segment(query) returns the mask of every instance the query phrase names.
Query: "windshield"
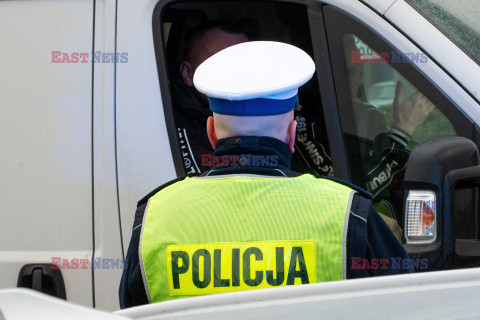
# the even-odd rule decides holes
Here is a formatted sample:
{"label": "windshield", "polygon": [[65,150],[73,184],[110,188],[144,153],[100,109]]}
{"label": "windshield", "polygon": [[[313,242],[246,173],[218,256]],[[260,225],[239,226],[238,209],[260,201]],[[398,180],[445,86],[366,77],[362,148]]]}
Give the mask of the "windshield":
{"label": "windshield", "polygon": [[471,58],[478,64],[480,64],[480,25],[478,21],[480,17],[480,7],[477,0],[459,0],[455,1],[449,0],[405,0],[434,25]]}

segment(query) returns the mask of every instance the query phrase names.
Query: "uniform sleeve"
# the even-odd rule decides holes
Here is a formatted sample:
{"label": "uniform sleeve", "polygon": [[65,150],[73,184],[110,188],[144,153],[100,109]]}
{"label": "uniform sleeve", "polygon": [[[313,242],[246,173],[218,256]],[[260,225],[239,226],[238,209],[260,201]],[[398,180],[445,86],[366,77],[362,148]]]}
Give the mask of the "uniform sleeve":
{"label": "uniform sleeve", "polygon": [[138,206],[135,216],[134,228],[132,232],[131,240],[127,251],[126,266],[123,272],[119,289],[119,300],[121,309],[132,307],[145,304],[148,304],[148,301],[143,281],[139,259],[139,245],[141,232],[142,220],[146,205],[146,204]]}
{"label": "uniform sleeve", "polygon": [[384,221],[370,204],[370,200],[360,195],[356,195],[352,203],[352,211],[349,219],[347,239],[347,279],[398,274],[411,273],[412,269],[404,265],[403,261],[410,261],[408,256],[403,247],[396,238]]}

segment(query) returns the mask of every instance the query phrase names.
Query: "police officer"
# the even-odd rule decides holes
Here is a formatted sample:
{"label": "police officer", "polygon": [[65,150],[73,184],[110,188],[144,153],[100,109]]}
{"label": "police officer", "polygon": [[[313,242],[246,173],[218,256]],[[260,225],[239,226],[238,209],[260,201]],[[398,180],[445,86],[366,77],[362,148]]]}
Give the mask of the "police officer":
{"label": "police officer", "polygon": [[215,150],[207,159],[214,167],[200,176],[179,178],[158,188],[139,201],[130,244],[127,254],[128,264],[123,273],[119,291],[121,308],[184,297],[251,289],[293,285],[410,272],[410,269],[391,269],[391,259],[408,259],[405,251],[371,205],[370,194],[347,183],[325,178],[320,179],[308,174],[302,175],[289,170],[295,140],[296,122],[293,118],[293,110],[297,102],[298,88],[310,79],[316,69],[312,60],[303,50],[280,42],[258,41],[234,45],[212,56],[199,66],[194,76],[194,83],[197,89],[208,96],[213,116],[207,120],[207,135]]}

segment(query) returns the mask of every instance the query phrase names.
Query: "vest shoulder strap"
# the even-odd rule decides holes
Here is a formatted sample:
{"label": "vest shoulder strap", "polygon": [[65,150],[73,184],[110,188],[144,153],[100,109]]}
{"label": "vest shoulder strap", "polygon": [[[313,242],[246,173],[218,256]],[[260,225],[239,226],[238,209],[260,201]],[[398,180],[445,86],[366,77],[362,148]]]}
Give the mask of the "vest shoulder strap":
{"label": "vest shoulder strap", "polygon": [[184,180],[187,176],[183,176],[170,181],[156,188],[140,200],[137,203],[137,207],[142,205],[149,201],[147,200],[157,193],[161,190],[177,182]]}
{"label": "vest shoulder strap", "polygon": [[368,199],[372,199],[372,194],[365,190],[349,182],[344,181],[336,178],[324,176],[321,176],[320,179],[324,179],[328,180],[333,181],[346,186],[358,192],[359,194]]}

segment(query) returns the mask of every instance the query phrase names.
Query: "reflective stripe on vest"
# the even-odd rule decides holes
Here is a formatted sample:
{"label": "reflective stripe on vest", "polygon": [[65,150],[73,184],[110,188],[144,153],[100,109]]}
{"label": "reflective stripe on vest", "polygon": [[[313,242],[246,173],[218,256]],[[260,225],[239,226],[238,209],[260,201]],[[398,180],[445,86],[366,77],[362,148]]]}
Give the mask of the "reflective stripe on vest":
{"label": "reflective stripe on vest", "polygon": [[346,279],[346,245],[348,221],[354,190],[336,182],[307,175],[291,178],[243,175],[199,178],[187,178],[165,188],[150,198],[145,212],[140,239],[139,254],[143,279],[149,301],[155,302],[189,296],[261,288]]}

